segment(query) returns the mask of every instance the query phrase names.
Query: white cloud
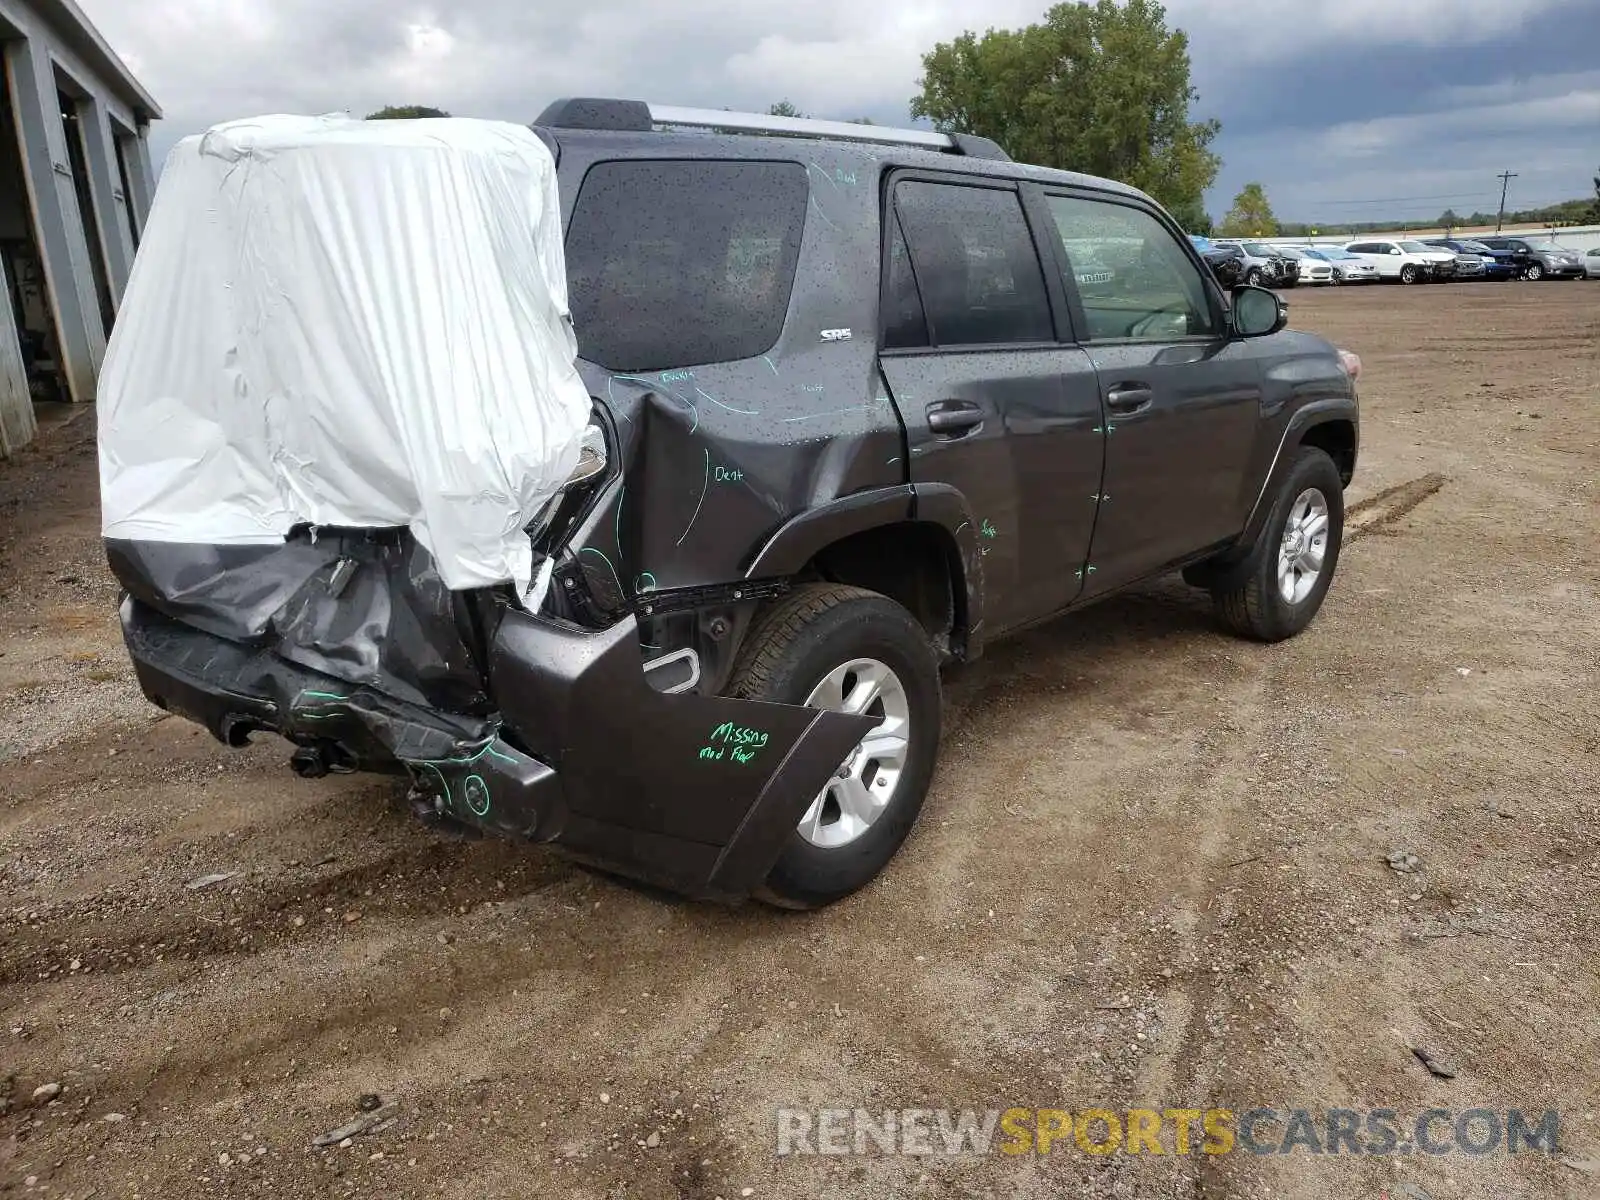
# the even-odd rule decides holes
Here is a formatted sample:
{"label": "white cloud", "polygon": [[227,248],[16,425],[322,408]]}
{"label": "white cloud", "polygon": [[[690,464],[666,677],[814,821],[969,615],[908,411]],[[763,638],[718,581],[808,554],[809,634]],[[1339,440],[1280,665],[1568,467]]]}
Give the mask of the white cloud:
{"label": "white cloud", "polygon": [[1246,58],[1312,45],[1323,39],[1355,39],[1346,49],[1351,51],[1383,45],[1452,46],[1472,45],[1511,33],[1539,15],[1570,6],[1572,0],[1406,0],[1401,4],[1391,0],[1168,0],[1169,20],[1195,31],[1196,40],[1210,40],[1213,34],[1227,35],[1232,49]]}
{"label": "white cloud", "polygon": [[[1321,135],[1321,150],[1338,158],[1360,158],[1407,148],[1422,148],[1462,134],[1478,137],[1521,132],[1592,131],[1600,128],[1600,71],[1591,75],[1567,77],[1575,84],[1563,94],[1526,96],[1533,87],[1520,87],[1514,80],[1473,89],[1452,89],[1453,95],[1438,96],[1424,103],[1422,112],[1335,125]],[[1459,102],[1463,90],[1482,98],[1495,97],[1497,102],[1464,105]],[[1580,79],[1593,86],[1578,85]]]}
{"label": "white cloud", "polygon": [[[818,115],[904,121],[926,49],[965,30],[1012,27],[1038,20],[1051,0],[817,0],[805,6],[786,0],[584,0],[575,5],[492,0],[79,0],[167,111],[152,138],[158,155],[180,136],[222,120],[270,112],[368,111],[386,104],[425,103],[460,113],[527,121],[556,95],[620,95],[680,104],[760,109],[785,98]],[[1190,31],[1201,116],[1223,115],[1224,183],[1243,177],[1348,194],[1358,173],[1371,169],[1379,195],[1398,194],[1380,178],[1423,153],[1476,164],[1487,140],[1519,136],[1523,160],[1561,131],[1600,127],[1600,79],[1539,74],[1548,54],[1516,38],[1529,22],[1561,9],[1592,44],[1600,37],[1595,0],[1241,0],[1167,0],[1169,23]],[[1449,81],[1447,47],[1506,46],[1503,80],[1461,79],[1420,99],[1406,77],[1389,81],[1394,115],[1338,122],[1338,106],[1346,99],[1370,113],[1373,84],[1358,98],[1293,92],[1295,58],[1372,54],[1386,47],[1416,47],[1430,53],[1431,77]],[[1242,130],[1268,122],[1306,122],[1312,110],[1336,115],[1262,143]]]}

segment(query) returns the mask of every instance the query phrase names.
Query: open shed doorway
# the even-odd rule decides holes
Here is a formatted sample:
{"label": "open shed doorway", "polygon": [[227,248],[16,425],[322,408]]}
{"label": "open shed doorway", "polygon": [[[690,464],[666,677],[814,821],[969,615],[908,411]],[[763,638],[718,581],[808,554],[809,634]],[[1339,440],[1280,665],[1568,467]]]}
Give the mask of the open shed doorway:
{"label": "open shed doorway", "polygon": [[0,307],[0,454],[30,441],[35,427],[33,403],[68,402],[70,394],[63,366],[53,304],[36,235],[35,211],[25,178],[8,60],[0,58],[0,175],[0,273],[4,281],[5,301]]}
{"label": "open shed doorway", "polygon": [[56,77],[58,98],[68,154],[70,171],[87,248],[104,335],[109,338],[115,315],[115,303],[107,264],[106,245],[92,194],[82,111],[87,101],[72,80],[57,69]]}

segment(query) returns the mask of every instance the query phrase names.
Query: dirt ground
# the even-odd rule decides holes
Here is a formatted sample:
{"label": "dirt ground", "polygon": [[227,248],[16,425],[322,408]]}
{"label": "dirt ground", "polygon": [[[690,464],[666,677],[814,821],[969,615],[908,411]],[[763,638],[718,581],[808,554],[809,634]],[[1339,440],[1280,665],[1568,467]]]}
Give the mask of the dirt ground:
{"label": "dirt ground", "polygon": [[[92,415],[56,429],[0,470],[0,1195],[57,1197],[827,1197],[1586,1198],[1600,1194],[1600,923],[1594,907],[1600,848],[1600,285],[1506,285],[1291,293],[1294,321],[1362,354],[1364,425],[1352,536],[1324,611],[1305,636],[1273,648],[1220,633],[1199,593],[1165,583],[1020,638],[948,682],[951,711],[936,788],[908,845],[877,885],[816,915],[721,909],[661,899],[525,849],[424,829],[387,780],[297,780],[280,742],[230,752],[139,698],[114,625],[115,590],[98,551]],[[1069,1144],[1048,1156],[777,1156],[777,1107],[1080,1108],[1396,1109],[1401,1126],[1428,1109],[1560,1110],[1556,1155],[1089,1155]],[[311,1139],[355,1118],[367,1093],[398,1105],[393,1125],[325,1149]],[[1421,1045],[1456,1064],[1455,1079],[1434,1078],[1411,1051]],[[1385,862],[1397,849],[1418,859],[1410,873]]]}

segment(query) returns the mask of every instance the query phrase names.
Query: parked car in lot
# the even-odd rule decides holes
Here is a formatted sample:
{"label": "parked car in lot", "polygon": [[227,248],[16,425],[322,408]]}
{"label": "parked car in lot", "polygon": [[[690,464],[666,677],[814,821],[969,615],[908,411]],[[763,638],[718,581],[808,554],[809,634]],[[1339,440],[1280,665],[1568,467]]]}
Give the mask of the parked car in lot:
{"label": "parked car in lot", "polygon": [[1335,284],[1354,283],[1370,283],[1379,281],[1380,277],[1376,267],[1361,256],[1352,253],[1339,246],[1317,245],[1305,249],[1306,254],[1320,258],[1329,263],[1333,274]]}
{"label": "parked car in lot", "polygon": [[1557,243],[1553,240],[1494,236],[1486,236],[1478,239],[1491,248],[1513,250],[1523,265],[1523,278],[1532,281],[1551,279],[1579,279],[1585,275],[1584,259],[1578,250]]}
{"label": "parked car in lot", "polygon": [[1214,240],[1213,245],[1218,248],[1233,248],[1239,250],[1245,260],[1246,281],[1251,284],[1272,287],[1293,287],[1298,280],[1298,267],[1293,260],[1279,252],[1278,248],[1267,243],[1226,239]]}
{"label": "parked car in lot", "polygon": [[1453,278],[1457,280],[1481,280],[1487,278],[1487,269],[1484,256],[1479,253],[1452,246],[1442,245],[1433,241],[1426,241],[1421,243],[1441,252],[1453,254]]}
{"label": "parked car in lot", "polygon": [[1586,277],[1590,279],[1600,279],[1600,246],[1594,246],[1588,250],[1584,258]]}
{"label": "parked car in lot", "polygon": [[[1315,335],[1288,330],[1286,303],[1258,286],[1223,291],[1173,219],[1146,194],[1111,180],[1014,163],[991,141],[967,136],[588,98],[553,102],[530,130],[494,122],[240,121],[179,143],[161,182],[106,362],[99,408],[106,552],[123,587],[122,630],[146,697],[234,747],[273,732],[294,742],[297,772],[384,771],[408,777],[415,802],[431,811],[691,895],[815,908],[866,885],[900,847],[923,805],[940,749],[942,665],[976,659],[991,641],[1170,571],[1212,594],[1222,621],[1242,636],[1273,643],[1303,631],[1322,605],[1338,563],[1358,440],[1357,358]],[[283,320],[234,325],[210,305],[222,272],[242,295],[271,297]],[[276,235],[237,210],[359,241],[361,253]],[[217,348],[239,344],[229,414],[214,405]],[[449,221],[448,240],[395,236]],[[265,171],[221,173],[259,153],[274,165]],[[430,550],[459,521],[477,536]],[[273,356],[308,336],[321,352]],[[391,346],[383,329],[419,331]],[[303,370],[325,386],[290,387]]]}
{"label": "parked car in lot", "polygon": [[1302,247],[1278,246],[1278,252],[1293,261],[1297,269],[1297,283],[1329,285],[1335,282],[1332,267],[1326,260],[1308,253],[1308,248]]}
{"label": "parked car in lot", "polygon": [[1382,280],[1407,284],[1441,281],[1454,276],[1455,254],[1408,239],[1380,239],[1347,243],[1344,248],[1347,252],[1357,255],[1375,267]]}
{"label": "parked car in lot", "polygon": [[1246,282],[1247,271],[1245,254],[1237,247],[1209,246],[1202,251],[1202,256],[1220,285],[1229,290]]}
{"label": "parked car in lot", "polygon": [[1506,280],[1520,277],[1523,270],[1512,250],[1496,250],[1477,240],[1465,239],[1440,238],[1425,240],[1425,244],[1443,249],[1448,249],[1456,253],[1459,273],[1462,261],[1476,259],[1483,270],[1470,273],[1492,280]]}

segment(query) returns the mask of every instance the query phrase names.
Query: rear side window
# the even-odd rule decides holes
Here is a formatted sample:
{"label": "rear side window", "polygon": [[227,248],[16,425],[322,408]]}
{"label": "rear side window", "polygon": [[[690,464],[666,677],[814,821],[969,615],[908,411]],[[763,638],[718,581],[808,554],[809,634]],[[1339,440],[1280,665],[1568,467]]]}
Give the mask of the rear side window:
{"label": "rear side window", "polygon": [[932,343],[944,346],[1050,341],[1054,335],[1041,267],[1016,193],[1010,190],[905,180],[895,187],[895,207],[907,244]]}
{"label": "rear side window", "polygon": [[586,174],[571,217],[565,248],[573,318],[580,356],[614,371],[645,371],[747,358],[769,351],[781,332],[793,284],[809,192],[805,168],[794,162],[628,160],[595,164]]}

